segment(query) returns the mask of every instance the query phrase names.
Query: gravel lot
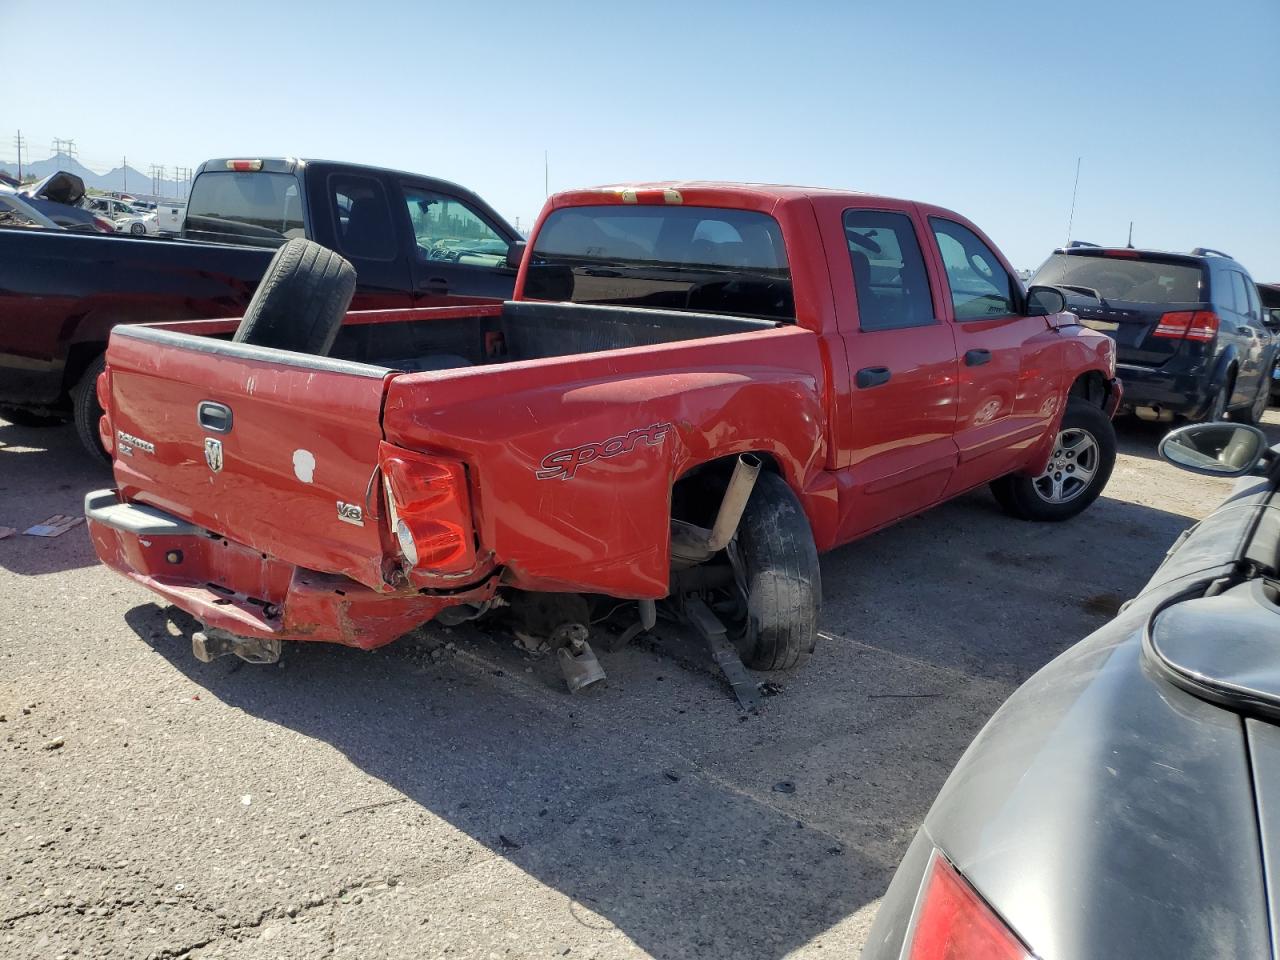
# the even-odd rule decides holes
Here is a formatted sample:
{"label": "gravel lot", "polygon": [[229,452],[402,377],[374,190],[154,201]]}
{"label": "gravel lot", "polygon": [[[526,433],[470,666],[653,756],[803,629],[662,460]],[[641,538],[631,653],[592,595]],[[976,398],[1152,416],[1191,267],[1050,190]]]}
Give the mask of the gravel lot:
{"label": "gravel lot", "polygon": [[[1004,518],[984,490],[823,558],[824,624],[819,650],[757,717],[743,717],[699,648],[660,622],[657,640],[601,657],[611,682],[600,695],[570,698],[551,659],[529,660],[500,632],[430,629],[375,653],[299,644],[278,667],[252,667],[231,657],[205,666],[190,655],[189,622],[154,605],[151,594],[98,566],[82,527],[50,541],[19,535],[0,543],[0,957],[574,957],[753,958],[855,956],[898,859],[956,758],[993,710],[1026,676],[1108,619],[1146,580],[1178,533],[1222,499],[1231,483],[1182,473],[1153,458],[1160,428],[1123,423],[1118,467],[1102,500],[1072,523],[1036,526]],[[109,473],[86,462],[70,429],[27,430],[0,422],[0,525],[22,529],[55,513],[79,514],[85,490],[110,485]],[[1270,413],[1269,431],[1280,440],[1280,416]]]}

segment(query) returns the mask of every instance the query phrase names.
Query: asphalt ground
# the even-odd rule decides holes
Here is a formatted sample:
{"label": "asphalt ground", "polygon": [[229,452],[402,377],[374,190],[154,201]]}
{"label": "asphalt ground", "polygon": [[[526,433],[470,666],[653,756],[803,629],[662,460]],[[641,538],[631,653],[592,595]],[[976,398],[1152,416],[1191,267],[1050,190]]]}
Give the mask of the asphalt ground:
{"label": "asphalt ground", "polygon": [[[203,665],[190,654],[191,621],[97,563],[82,526],[51,540],[17,534],[0,543],[0,957],[454,958],[563,957],[759,958],[856,956],[894,867],[951,767],[991,712],[1028,675],[1103,623],[1144,584],[1176,536],[1226,495],[1231,483],[1178,471],[1154,457],[1162,428],[1127,421],[1120,426],[1122,452],[1106,494],[1080,518],[1054,526],[1008,520],[983,490],[823,557],[825,601],[818,651],[753,717],[741,713],[698,642],[665,621],[652,638],[599,658],[610,676],[607,690],[570,697],[552,657],[530,657],[499,627],[428,628],[375,653],[299,643],[275,666],[252,666],[231,657]],[[87,461],[70,428],[22,429],[0,421],[0,525],[23,529],[54,514],[79,514],[85,491],[111,485],[108,471]],[[1280,440],[1280,416],[1270,412],[1268,430]]]}

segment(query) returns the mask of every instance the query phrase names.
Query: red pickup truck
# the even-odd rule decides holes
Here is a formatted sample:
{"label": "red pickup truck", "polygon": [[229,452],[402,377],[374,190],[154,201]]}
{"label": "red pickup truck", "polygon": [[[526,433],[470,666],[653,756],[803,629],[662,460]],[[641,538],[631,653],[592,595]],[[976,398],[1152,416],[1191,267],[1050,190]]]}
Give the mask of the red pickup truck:
{"label": "red pickup truck", "polygon": [[375,648],[436,617],[451,623],[507,606],[586,623],[579,597],[635,599],[650,625],[656,599],[722,624],[750,667],[791,668],[813,648],[821,593],[817,555],[985,483],[1016,517],[1056,520],[1076,515],[1100,494],[1115,460],[1111,416],[1121,399],[1112,340],[1080,325],[1051,287],[1024,291],[1006,260],[973,224],[948,210],[920,203],[825,189],[669,182],[574,191],[551,197],[530,239],[511,302],[489,305],[337,314],[335,335],[310,353],[228,340],[237,320],[116,327],[98,388],[118,486],[87,497],[88,527],[100,559],[206,623],[204,651],[273,660],[283,640],[312,640]]}

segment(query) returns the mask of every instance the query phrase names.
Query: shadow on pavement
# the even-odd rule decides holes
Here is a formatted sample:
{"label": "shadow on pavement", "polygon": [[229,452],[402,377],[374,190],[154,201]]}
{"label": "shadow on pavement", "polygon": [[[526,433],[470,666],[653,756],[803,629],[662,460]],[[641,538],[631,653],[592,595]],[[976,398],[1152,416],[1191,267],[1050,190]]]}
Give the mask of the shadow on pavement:
{"label": "shadow on pavement", "polygon": [[25,537],[20,532],[56,514],[81,517],[86,492],[113,484],[109,467],[93,462],[83,449],[72,425],[38,428],[19,427],[0,420],[0,526],[16,528],[19,533],[0,542],[0,567],[21,575],[34,576],[89,566],[97,562],[82,523],[56,538]]}
{"label": "shadow on pavement", "polygon": [[[601,915],[654,957],[782,957],[880,895],[892,874],[893,862],[867,856],[821,825],[802,788],[791,793],[755,791],[692,757],[727,734],[735,754],[759,739],[772,720],[740,717],[727,694],[698,718],[678,699],[659,712],[637,711],[631,683],[588,698],[571,698],[557,680],[551,657],[539,662],[532,676],[507,640],[463,642],[464,629],[433,640],[406,639],[377,654],[305,643],[288,652],[285,671],[242,665],[234,657],[202,665],[190,655],[189,635],[195,624],[179,613],[146,604],[126,614],[132,628],[183,673],[232,706],[332,745],[365,772],[466,833],[540,882]],[[434,664],[426,647],[457,637],[461,651]],[[792,766],[778,772],[776,781],[797,776]],[[653,660],[650,654],[628,650],[623,656]],[[182,636],[172,637],[168,622],[177,623]]]}
{"label": "shadow on pavement", "polygon": [[[127,613],[132,629],[182,673],[234,708],[332,745],[363,771],[455,826],[542,883],[591,908],[655,957],[783,957],[881,896],[904,846],[983,715],[1016,683],[1113,616],[1120,603],[1140,589],[1189,518],[1107,498],[1068,524],[1037,525],[1006,519],[983,491],[824,557],[826,601],[822,647],[806,667],[783,680],[784,692],[764,717],[743,718],[713,676],[682,670],[652,647],[603,656],[611,686],[598,697],[572,698],[563,692],[551,658],[529,662],[503,637],[486,638],[482,629],[427,630],[375,654],[302,643],[287,651],[287,670],[263,670],[229,658],[205,665],[191,657],[189,617],[146,604]],[[427,656],[453,638],[458,653]]]}

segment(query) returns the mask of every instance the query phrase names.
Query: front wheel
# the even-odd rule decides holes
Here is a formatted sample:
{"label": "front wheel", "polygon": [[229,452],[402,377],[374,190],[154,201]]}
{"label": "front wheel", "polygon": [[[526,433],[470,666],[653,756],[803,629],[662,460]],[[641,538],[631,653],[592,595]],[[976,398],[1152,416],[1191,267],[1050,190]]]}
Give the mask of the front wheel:
{"label": "front wheel", "polygon": [[1005,512],[1020,519],[1044,521],[1062,521],[1079,514],[1101,494],[1112,472],[1116,455],[1116,440],[1112,422],[1100,408],[1083,400],[1074,398],[1069,400],[1047,467],[1037,476],[1010,475],[993,482],[992,491]]}
{"label": "front wheel", "polygon": [[136,222],[130,225],[130,233],[135,236],[142,236],[146,234],[146,225],[140,222]]}

